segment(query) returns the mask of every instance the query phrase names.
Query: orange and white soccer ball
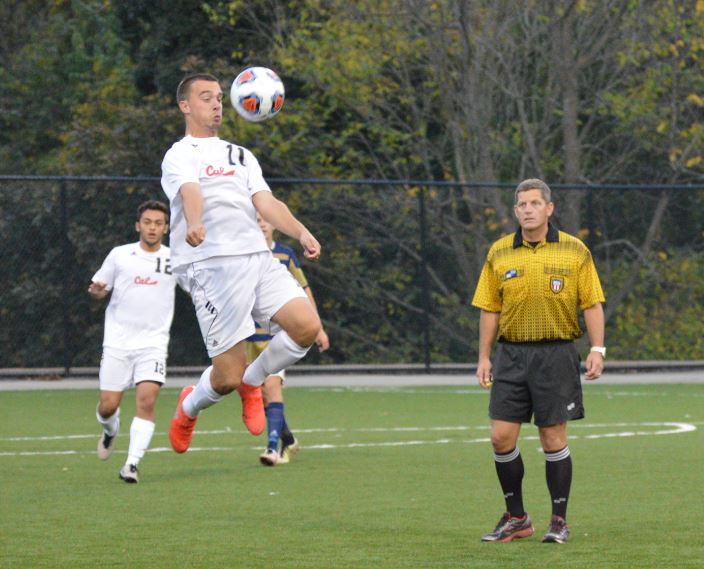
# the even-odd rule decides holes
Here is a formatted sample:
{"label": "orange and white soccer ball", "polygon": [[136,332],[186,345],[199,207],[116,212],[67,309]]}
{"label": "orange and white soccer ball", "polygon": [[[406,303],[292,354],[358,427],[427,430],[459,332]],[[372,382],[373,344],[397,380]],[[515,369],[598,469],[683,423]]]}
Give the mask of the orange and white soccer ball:
{"label": "orange and white soccer ball", "polygon": [[232,85],[230,92],[231,104],[240,116],[251,122],[259,122],[269,119],[277,114],[282,108],[285,97],[285,91],[283,83],[277,74],[269,68],[261,67],[249,67],[238,74]]}

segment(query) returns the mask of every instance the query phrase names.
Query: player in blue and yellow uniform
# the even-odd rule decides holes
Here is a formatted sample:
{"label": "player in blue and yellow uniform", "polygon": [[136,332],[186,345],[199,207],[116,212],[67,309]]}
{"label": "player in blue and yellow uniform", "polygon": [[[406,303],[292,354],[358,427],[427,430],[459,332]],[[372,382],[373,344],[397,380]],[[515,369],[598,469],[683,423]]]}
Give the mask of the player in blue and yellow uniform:
{"label": "player in blue and yellow uniform", "polygon": [[[267,422],[268,443],[265,451],[260,457],[261,463],[266,466],[289,463],[291,457],[299,451],[299,443],[291,432],[285,418],[282,386],[285,378],[285,369],[280,371],[266,378],[263,388],[264,403]],[[258,224],[274,257],[280,261],[289,271],[306,293],[313,307],[317,310],[315,301],[298,259],[294,250],[273,240],[273,226],[257,215]],[[273,337],[267,330],[256,324],[257,328],[255,334],[247,338],[246,353],[248,362],[252,362],[258,355],[264,351]],[[329,348],[329,339],[322,326],[315,341],[321,353]]]}

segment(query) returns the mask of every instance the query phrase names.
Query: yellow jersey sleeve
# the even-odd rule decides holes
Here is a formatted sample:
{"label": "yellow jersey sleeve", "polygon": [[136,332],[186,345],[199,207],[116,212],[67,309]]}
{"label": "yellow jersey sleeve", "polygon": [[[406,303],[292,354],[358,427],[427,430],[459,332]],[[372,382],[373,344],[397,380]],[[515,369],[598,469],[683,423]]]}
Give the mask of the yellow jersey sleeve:
{"label": "yellow jersey sleeve", "polygon": [[487,260],[484,265],[471,303],[474,306],[488,312],[501,312],[503,304],[500,292],[500,284],[489,260]]}
{"label": "yellow jersey sleeve", "polygon": [[590,251],[586,250],[585,257],[579,269],[578,276],[578,302],[581,310],[584,310],[598,303],[605,303],[605,298],[597,271]]}

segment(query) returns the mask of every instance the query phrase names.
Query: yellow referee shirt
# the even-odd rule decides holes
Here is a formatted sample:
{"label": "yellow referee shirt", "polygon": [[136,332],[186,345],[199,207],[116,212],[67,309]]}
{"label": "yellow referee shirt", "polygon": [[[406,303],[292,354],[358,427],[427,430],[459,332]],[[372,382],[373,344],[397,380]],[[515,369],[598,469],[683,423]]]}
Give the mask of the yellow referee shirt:
{"label": "yellow referee shirt", "polygon": [[520,228],[515,234],[505,236],[494,243],[489,251],[472,301],[472,305],[488,312],[500,313],[498,338],[512,342],[531,342],[553,340],[569,340],[579,338],[582,333],[578,323],[577,305],[583,310],[605,300],[597,272],[590,252],[582,241],[549,225],[548,233],[545,239],[534,247],[523,240]]}

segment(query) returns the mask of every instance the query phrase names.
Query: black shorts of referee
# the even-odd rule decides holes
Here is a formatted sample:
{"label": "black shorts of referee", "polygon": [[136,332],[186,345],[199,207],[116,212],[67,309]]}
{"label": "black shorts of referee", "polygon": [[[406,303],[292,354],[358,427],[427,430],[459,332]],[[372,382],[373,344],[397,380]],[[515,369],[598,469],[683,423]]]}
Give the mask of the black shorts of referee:
{"label": "black shorts of referee", "polygon": [[512,343],[500,339],[496,346],[494,361],[492,366],[493,384],[490,392],[489,415],[491,419],[519,423],[530,422],[533,416],[536,426],[544,427],[584,418],[584,412],[580,373],[580,356],[573,342],[566,340]]}

